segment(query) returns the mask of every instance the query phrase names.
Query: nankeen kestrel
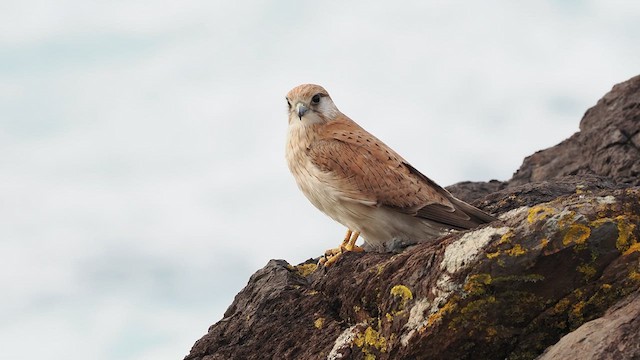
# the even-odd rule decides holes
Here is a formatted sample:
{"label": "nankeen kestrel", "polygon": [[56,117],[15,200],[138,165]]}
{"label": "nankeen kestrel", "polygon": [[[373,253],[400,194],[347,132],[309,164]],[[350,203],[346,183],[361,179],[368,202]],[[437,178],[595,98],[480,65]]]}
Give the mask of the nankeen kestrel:
{"label": "nankeen kestrel", "polygon": [[326,90],[319,85],[303,84],[292,89],[286,96],[288,107],[288,131],[286,153],[288,165],[299,187],[312,204],[336,221],[348,228],[347,235],[342,244],[334,253],[361,249],[354,244],[360,234],[367,247],[375,251],[392,251],[416,243],[432,240],[452,229],[457,230],[469,229],[494,220],[492,216],[458,199],[417,170],[393,150],[339,111]]}

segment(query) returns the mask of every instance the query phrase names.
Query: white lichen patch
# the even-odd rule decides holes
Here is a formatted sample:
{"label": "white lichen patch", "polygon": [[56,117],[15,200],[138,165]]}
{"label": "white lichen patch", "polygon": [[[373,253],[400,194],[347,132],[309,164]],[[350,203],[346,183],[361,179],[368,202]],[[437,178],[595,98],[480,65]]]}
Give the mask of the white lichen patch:
{"label": "white lichen patch", "polygon": [[460,289],[462,285],[454,283],[449,275],[443,273],[438,279],[436,283],[436,287],[431,290],[435,297],[430,310],[429,315],[434,313],[438,311],[447,301],[452,293]]}
{"label": "white lichen patch", "polygon": [[410,311],[409,318],[407,322],[404,326],[405,332],[400,339],[402,346],[407,346],[409,341],[416,331],[427,324],[428,314],[424,314],[431,305],[430,301],[426,298],[424,298],[416,301]]}
{"label": "white lichen patch", "polygon": [[611,195],[606,195],[608,196],[600,197],[596,197],[596,201],[600,204],[603,205],[609,205],[614,204],[617,202],[615,197]]}
{"label": "white lichen patch", "polygon": [[410,311],[410,315],[408,320],[404,327],[403,335],[401,335],[400,340],[402,346],[407,346],[411,338],[421,329],[427,326],[430,316],[438,311],[448,300],[452,293],[460,289],[462,286],[452,281],[450,276],[444,273],[438,278],[435,286],[430,290],[435,297],[433,301],[430,301],[425,298],[416,301]]}
{"label": "white lichen patch", "polygon": [[358,327],[360,325],[367,325],[364,323],[359,323],[346,329],[340,334],[336,340],[332,349],[327,357],[327,360],[341,359],[344,356],[339,352],[342,350],[349,347],[353,344],[354,339],[359,332]]}
{"label": "white lichen patch", "polygon": [[486,227],[470,232],[466,233],[459,239],[455,242],[451,244],[445,249],[444,258],[440,266],[441,270],[445,270],[452,274],[466,267],[469,263],[475,259],[479,251],[496,235],[502,236],[510,229],[507,227],[502,227],[498,228],[490,227]]}
{"label": "white lichen patch", "polygon": [[527,206],[523,206],[518,208],[517,208],[506,212],[497,217],[499,218],[499,219],[504,221],[509,219],[514,218],[526,212],[531,208]]}
{"label": "white lichen patch", "polygon": [[563,227],[569,224],[576,223],[576,222],[585,223],[589,221],[583,214],[577,213],[568,209],[563,209],[562,211],[548,218],[545,225],[546,230],[551,232],[550,234],[557,230],[559,226]]}

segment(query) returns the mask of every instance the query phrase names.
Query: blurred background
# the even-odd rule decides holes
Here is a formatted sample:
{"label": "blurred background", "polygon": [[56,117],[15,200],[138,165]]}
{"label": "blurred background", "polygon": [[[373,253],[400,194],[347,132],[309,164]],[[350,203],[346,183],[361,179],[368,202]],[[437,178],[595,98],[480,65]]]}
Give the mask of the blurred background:
{"label": "blurred background", "polygon": [[0,12],[0,359],[180,359],[222,314],[252,273],[275,257],[297,264],[338,244],[345,230],[311,206],[297,189],[283,159],[287,120],[285,94],[298,83],[319,83],[328,90],[338,107],[443,186],[466,180],[508,179],[527,155],[560,142],[578,130],[579,118],[615,84],[640,73],[640,1],[449,1],[366,2],[234,1],[154,1],[2,0]]}

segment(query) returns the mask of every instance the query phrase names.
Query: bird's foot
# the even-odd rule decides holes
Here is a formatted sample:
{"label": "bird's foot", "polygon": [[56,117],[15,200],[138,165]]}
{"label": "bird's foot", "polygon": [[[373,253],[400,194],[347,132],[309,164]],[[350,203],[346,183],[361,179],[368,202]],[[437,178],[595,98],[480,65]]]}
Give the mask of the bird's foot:
{"label": "bird's foot", "polygon": [[337,248],[327,250],[324,255],[319,261],[319,265],[323,265],[326,267],[330,266],[336,262],[342,255],[343,253],[351,251],[356,252],[363,252],[364,250],[362,247],[355,245],[360,233],[356,231],[348,230],[344,239],[341,245]]}

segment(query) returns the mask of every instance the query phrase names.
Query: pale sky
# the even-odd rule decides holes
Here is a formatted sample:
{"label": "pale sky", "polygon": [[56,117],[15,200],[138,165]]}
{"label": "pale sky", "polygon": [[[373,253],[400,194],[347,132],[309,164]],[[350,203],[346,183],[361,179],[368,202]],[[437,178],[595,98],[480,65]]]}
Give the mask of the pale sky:
{"label": "pale sky", "polygon": [[323,84],[341,110],[400,153],[416,167],[443,186],[466,180],[508,179],[527,155],[558,143],[576,131],[583,113],[615,84],[640,73],[640,2],[634,1],[423,1],[391,2],[209,1],[5,1],[0,2],[0,351],[0,359],[180,359],[222,314],[252,273],[275,257],[297,264],[339,243],[345,230],[311,206],[296,187],[284,161],[287,90],[303,82]]}

